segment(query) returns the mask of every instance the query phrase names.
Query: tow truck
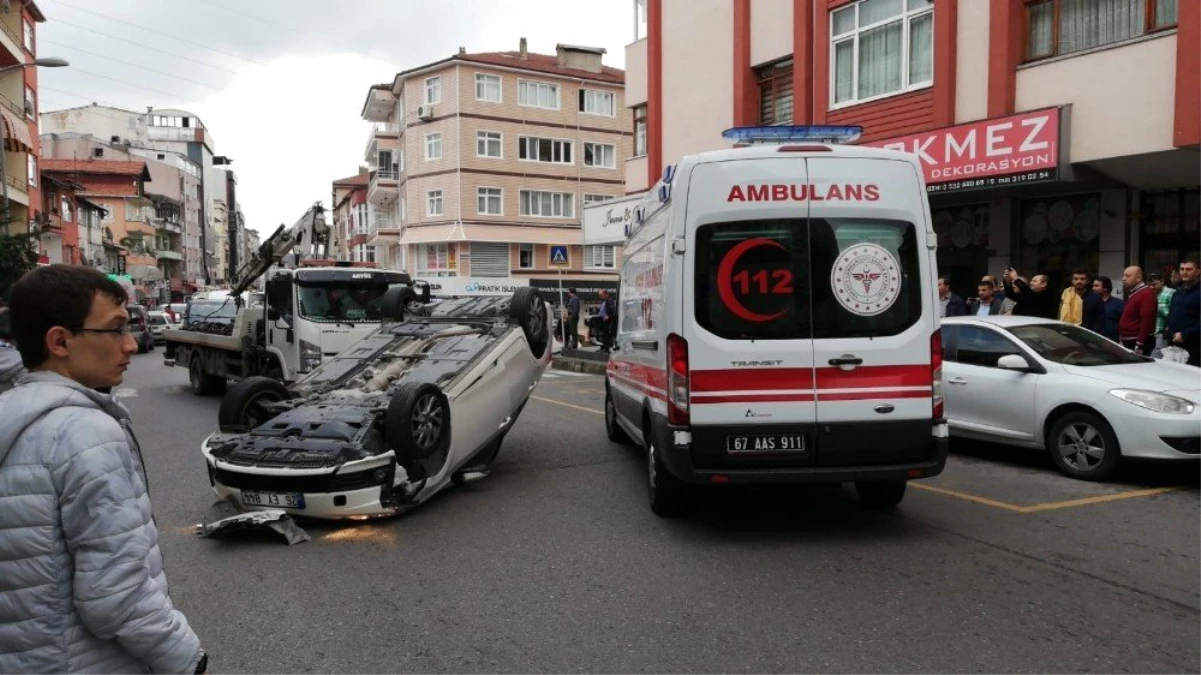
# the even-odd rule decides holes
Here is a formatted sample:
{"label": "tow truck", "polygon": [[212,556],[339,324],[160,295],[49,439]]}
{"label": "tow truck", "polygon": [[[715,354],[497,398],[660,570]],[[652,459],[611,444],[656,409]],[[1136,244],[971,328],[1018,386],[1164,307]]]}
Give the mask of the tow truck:
{"label": "tow truck", "polygon": [[[430,288],[401,271],[355,267],[348,263],[309,267],[303,263],[321,246],[328,246],[329,232],[323,205],[318,201],[290,229],[281,224],[236,273],[234,283],[223,301],[190,300],[182,327],[163,331],[165,365],[188,368],[191,391],[198,396],[224,393],[227,382],[263,375],[289,385],[318,367],[322,363],[377,329],[384,319],[382,308],[383,297],[391,286],[406,285],[420,290],[419,299],[428,303]],[[264,276],[264,302],[245,305],[246,292]]]}

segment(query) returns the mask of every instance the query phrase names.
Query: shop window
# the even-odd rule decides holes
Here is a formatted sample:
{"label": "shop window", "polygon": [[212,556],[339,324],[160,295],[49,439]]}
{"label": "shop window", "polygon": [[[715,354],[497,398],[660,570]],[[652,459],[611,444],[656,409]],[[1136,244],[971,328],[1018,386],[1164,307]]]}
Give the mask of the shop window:
{"label": "shop window", "polygon": [[793,75],[792,58],[756,69],[757,83],[759,95],[759,123],[765,125],[791,124],[793,113]]}
{"label": "shop window", "polygon": [[1027,277],[1037,274],[1047,274],[1049,288],[1057,293],[1070,282],[1071,272],[1077,268],[1085,268],[1095,275],[1099,269],[1101,223],[1103,218],[1100,193],[1085,193],[1076,195],[1054,196],[1022,201],[1018,223],[1019,255],[1016,263],[1020,273]]}
{"label": "shop window", "polygon": [[1201,244],[1201,190],[1194,188],[1181,190],[1146,192],[1141,193],[1139,211],[1139,241],[1140,263],[1145,272],[1159,271],[1168,279],[1183,257],[1196,254]]}
{"label": "shop window", "polygon": [[989,273],[999,273],[995,270],[987,270],[990,244],[990,206],[985,203],[945,206],[931,206],[934,229],[938,239],[937,260],[939,273],[948,276],[952,290],[965,299],[976,294],[977,284],[981,277]]}
{"label": "shop window", "polygon": [[862,0],[841,8],[831,14],[831,100],[835,106],[851,105],[898,94],[931,85],[933,80],[933,0]]}
{"label": "shop window", "polygon": [[1078,52],[1139,37],[1157,31],[1177,26],[1178,0],[1036,0],[1025,4],[1027,30],[1025,57],[1028,61]]}

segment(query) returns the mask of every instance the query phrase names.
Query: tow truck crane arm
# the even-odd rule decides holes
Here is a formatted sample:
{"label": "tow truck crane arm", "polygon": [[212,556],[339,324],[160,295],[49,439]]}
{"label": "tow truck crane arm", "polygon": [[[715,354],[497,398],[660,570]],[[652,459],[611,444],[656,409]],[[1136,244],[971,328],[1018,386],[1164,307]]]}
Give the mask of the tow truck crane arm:
{"label": "tow truck crane arm", "polygon": [[282,223],[277,230],[260,245],[258,249],[240,268],[236,274],[237,281],[228,292],[236,299],[273,266],[281,263],[285,256],[296,250],[297,258],[310,255],[317,244],[328,245],[329,229],[324,216],[325,210],[321,202],[315,202],[294,225],[286,230]]}

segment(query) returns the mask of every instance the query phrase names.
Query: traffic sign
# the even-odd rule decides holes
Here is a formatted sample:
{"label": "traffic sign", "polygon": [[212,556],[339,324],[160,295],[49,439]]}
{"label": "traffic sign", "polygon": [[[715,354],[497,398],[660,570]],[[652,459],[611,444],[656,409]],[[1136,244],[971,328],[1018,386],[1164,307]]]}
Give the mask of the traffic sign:
{"label": "traffic sign", "polygon": [[565,267],[569,266],[568,247],[565,245],[552,245],[550,248],[550,264],[553,266]]}

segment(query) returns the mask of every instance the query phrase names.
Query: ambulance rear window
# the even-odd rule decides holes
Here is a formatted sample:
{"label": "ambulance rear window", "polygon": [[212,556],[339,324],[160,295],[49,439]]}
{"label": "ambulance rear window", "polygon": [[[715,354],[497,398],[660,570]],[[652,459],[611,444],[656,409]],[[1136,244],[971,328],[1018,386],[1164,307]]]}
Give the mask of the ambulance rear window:
{"label": "ambulance rear window", "polygon": [[916,228],[909,222],[890,220],[848,219],[774,219],[716,223],[698,227],[695,263],[695,318],[700,327],[724,339],[770,340],[886,336],[902,332],[917,321],[922,314],[919,251]]}

